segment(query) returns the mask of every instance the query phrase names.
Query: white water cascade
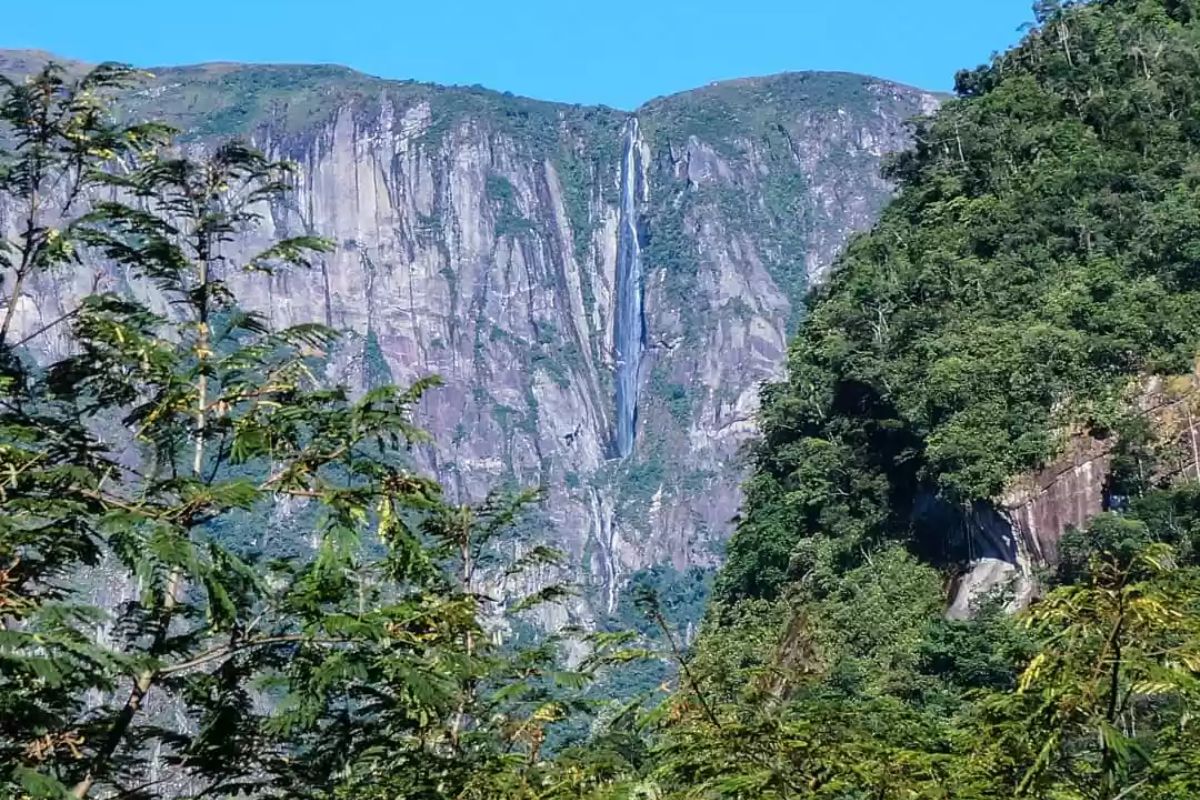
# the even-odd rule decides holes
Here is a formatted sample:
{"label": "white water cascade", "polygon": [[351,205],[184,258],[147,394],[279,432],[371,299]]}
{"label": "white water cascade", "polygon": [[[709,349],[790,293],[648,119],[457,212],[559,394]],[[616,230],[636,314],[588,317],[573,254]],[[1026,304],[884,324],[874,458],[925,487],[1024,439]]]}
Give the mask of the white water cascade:
{"label": "white water cascade", "polygon": [[625,149],[622,169],[616,271],[616,316],[614,328],[614,353],[616,365],[615,395],[616,409],[615,451],[618,457],[625,458],[632,452],[635,439],[638,407],[639,374],[645,337],[641,252],[638,230],[638,202],[641,192],[640,134],[637,118],[631,118],[625,127]]}

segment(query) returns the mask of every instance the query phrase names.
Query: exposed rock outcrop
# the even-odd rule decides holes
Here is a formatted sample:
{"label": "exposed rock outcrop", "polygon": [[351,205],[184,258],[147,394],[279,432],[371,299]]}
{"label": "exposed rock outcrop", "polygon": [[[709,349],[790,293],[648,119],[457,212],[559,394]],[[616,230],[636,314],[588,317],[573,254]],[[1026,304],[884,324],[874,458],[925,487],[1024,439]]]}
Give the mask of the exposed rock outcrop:
{"label": "exposed rock outcrop", "polygon": [[[1070,529],[1082,529],[1113,502],[1107,491],[1117,437],[1100,438],[1082,433],[1070,438],[1061,457],[1037,473],[1018,477],[996,504],[983,504],[963,519],[965,537],[972,551],[970,563],[952,595],[947,616],[963,619],[971,614],[971,603],[999,587],[1012,586],[1014,606],[1024,605],[1038,592],[1037,571],[1058,564],[1060,540]],[[1155,439],[1151,444],[1158,465],[1156,478],[1165,482],[1179,477],[1200,478],[1200,370],[1188,376],[1147,378],[1133,391],[1129,406],[1146,417]]]}

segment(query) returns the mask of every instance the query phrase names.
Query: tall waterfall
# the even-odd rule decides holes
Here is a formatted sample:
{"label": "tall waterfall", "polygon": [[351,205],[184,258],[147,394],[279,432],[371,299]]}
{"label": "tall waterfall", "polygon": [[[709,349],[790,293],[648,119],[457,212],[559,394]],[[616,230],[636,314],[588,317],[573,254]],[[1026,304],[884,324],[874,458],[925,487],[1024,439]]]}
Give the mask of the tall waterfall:
{"label": "tall waterfall", "polygon": [[615,398],[616,406],[615,450],[618,457],[623,458],[629,455],[633,448],[636,430],[640,365],[644,343],[645,325],[644,321],[641,252],[638,231],[638,201],[641,194],[640,134],[637,118],[631,118],[625,128],[625,149],[622,169],[616,271],[616,301],[614,333],[614,352],[616,364]]}

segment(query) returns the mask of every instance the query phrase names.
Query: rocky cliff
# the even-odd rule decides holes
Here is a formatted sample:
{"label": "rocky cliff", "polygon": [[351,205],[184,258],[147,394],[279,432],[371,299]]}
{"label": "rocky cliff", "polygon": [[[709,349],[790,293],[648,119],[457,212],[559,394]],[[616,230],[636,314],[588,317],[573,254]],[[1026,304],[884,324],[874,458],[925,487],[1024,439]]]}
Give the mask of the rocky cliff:
{"label": "rocky cliff", "polygon": [[[614,611],[628,578],[657,565],[659,581],[699,581],[717,563],[739,501],[739,447],[753,431],[759,384],[778,376],[805,286],[822,274],[852,232],[870,225],[891,191],[878,174],[883,156],[907,145],[906,120],[937,105],[928,93],[869,78],[843,74],[792,74],[724,83],[654,101],[633,112],[544,103],[483,90],[380,80],[337,67],[206,65],[160,70],[122,103],[130,115],[164,119],[180,128],[185,146],[200,148],[236,135],[300,166],[296,191],[271,210],[267,233],[316,233],[334,239],[337,248],[312,272],[230,278],[237,294],[280,326],[316,319],[348,332],[329,374],[359,387],[437,373],[446,383],[425,401],[420,418],[438,442],[417,456],[459,497],[474,500],[498,485],[543,485],[548,499],[523,536],[547,540],[565,551],[585,592],[572,612],[585,620]],[[91,275],[47,278],[19,300],[19,326],[30,331],[61,315],[92,282]],[[0,70],[20,73],[45,59],[37,53],[0,53]],[[145,292],[119,273],[100,275],[101,288]],[[62,350],[64,341],[51,335],[46,347]],[[273,534],[288,536],[284,516]]]}
{"label": "rocky cliff", "polygon": [[[1083,530],[1093,518],[1110,509],[1121,507],[1127,498],[1114,494],[1112,485],[1114,455],[1121,444],[1118,436],[1079,432],[1069,438],[1061,456],[1039,471],[1018,476],[996,502],[977,504],[971,513],[957,517],[962,537],[967,543],[970,560],[952,591],[947,616],[963,620],[972,614],[972,603],[997,589],[1008,587],[1014,592],[1013,607],[1026,605],[1040,590],[1040,572],[1058,566],[1061,539],[1070,529]],[[1200,365],[1188,375],[1150,377],[1133,383],[1127,403],[1145,423],[1151,438],[1145,443],[1148,467],[1139,462],[1136,468],[1154,471],[1152,481],[1165,485],[1185,480],[1200,480]]]}

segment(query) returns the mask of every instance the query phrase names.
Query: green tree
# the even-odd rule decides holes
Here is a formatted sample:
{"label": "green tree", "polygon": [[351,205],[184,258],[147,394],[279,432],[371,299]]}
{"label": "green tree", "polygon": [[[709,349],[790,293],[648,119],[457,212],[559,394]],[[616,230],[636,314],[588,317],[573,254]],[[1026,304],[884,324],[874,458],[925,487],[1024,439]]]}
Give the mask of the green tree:
{"label": "green tree", "polygon": [[117,467],[112,455],[98,442],[69,403],[54,398],[24,350],[67,318],[59,318],[39,327],[23,324],[30,285],[54,271],[73,269],[79,260],[77,230],[86,199],[106,170],[118,163],[135,164],[166,135],[161,125],[118,125],[109,112],[112,96],[136,78],[130,69],[104,64],[79,78],[69,78],[60,67],[50,66],[20,85],[0,77],[0,199],[6,211],[8,238],[0,238],[0,274],[2,278],[0,342],[0,506],[0,792],[54,793],[57,784],[40,769],[46,763],[81,758],[84,741],[77,722],[86,715],[85,693],[107,689],[120,666],[117,655],[95,645],[88,631],[101,621],[102,612],[82,602],[71,587],[80,572],[99,563],[103,547],[97,523],[104,509],[101,497],[103,482]]}
{"label": "green tree", "polygon": [[[4,362],[0,448],[5,474],[0,496],[0,756],[0,791],[17,797],[234,796],[465,798],[583,797],[615,784],[626,773],[615,750],[576,754],[557,766],[543,752],[549,729],[582,706],[575,697],[601,667],[637,656],[619,635],[596,636],[578,669],[561,668],[558,638],[518,650],[503,644],[501,616],[563,599],[565,589],[552,584],[525,598],[489,598],[485,579],[552,565],[558,555],[538,546],[509,563],[498,545],[535,495],[495,495],[480,505],[450,506],[435,482],[415,472],[407,448],[426,439],[409,415],[434,378],[405,389],[379,384],[358,399],[320,379],[337,333],[317,324],[272,330],[263,316],[240,307],[231,287],[237,275],[304,267],[329,246],[311,235],[283,239],[240,261],[234,259],[290,180],[290,167],[234,141],[193,160],[159,148],[167,131],[157,126],[116,127],[109,122],[107,93],[124,85],[133,73],[107,66],[71,85],[51,66],[25,85],[9,85],[4,113],[17,145],[3,172],[4,201],[23,203],[25,224],[3,250],[14,285],[5,305],[4,332],[13,331],[23,285],[54,266],[125,270],[144,288],[137,296],[92,293],[54,325],[69,322],[69,356],[43,367],[19,351],[53,325],[1,346]],[[311,557],[271,560],[230,531],[265,526],[281,501],[292,504],[290,523],[317,542]],[[113,583],[136,587],[136,596],[114,607],[95,606],[90,593]]]}
{"label": "green tree", "polygon": [[1108,515],[1097,520],[1088,531],[1088,552],[1078,580],[1055,590],[1030,610],[1026,621],[1041,646],[1022,672],[1016,691],[994,696],[979,704],[984,727],[972,730],[967,746],[976,751],[973,767],[999,780],[994,792],[1037,797],[1183,797],[1169,785],[1195,786],[1200,777],[1192,759],[1180,759],[1180,744],[1195,741],[1189,718],[1200,697],[1200,577],[1195,568],[1178,566],[1170,546],[1154,541],[1144,522]]}

